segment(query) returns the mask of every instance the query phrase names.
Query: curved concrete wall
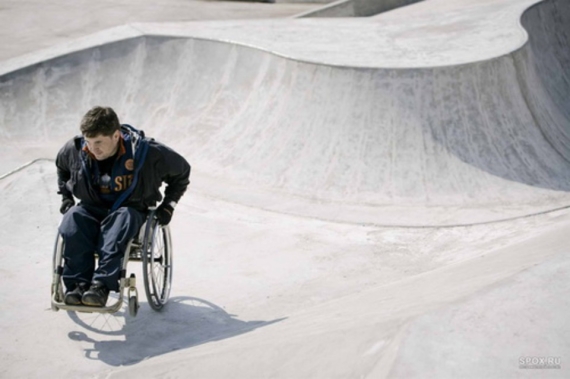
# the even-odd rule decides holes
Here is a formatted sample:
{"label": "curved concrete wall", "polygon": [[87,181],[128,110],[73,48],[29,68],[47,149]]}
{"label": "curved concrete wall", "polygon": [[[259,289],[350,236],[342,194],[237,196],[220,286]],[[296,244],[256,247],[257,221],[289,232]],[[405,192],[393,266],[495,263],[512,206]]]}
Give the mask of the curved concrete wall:
{"label": "curved concrete wall", "polygon": [[[345,221],[417,224],[417,208],[412,212],[407,207],[444,208],[437,220],[426,219],[427,223],[467,222],[468,216],[448,221],[444,213],[454,208],[490,208],[489,221],[495,208],[511,207],[516,215],[564,206],[569,199],[570,175],[568,136],[568,108],[554,91],[567,91],[567,86],[545,79],[545,67],[566,63],[568,41],[561,41],[557,28],[567,31],[568,2],[552,1],[542,3],[525,14],[525,25],[535,40],[512,54],[487,61],[452,67],[405,69],[369,69],[336,67],[300,62],[247,47],[198,39],[147,37],[129,39],[61,57],[0,77],[2,141],[16,141],[29,138],[32,129],[36,139],[60,143],[77,129],[78,119],[93,104],[113,105],[124,121],[146,130],[148,134],[169,142],[187,156],[199,173],[237,185],[208,189],[213,193],[234,200],[280,210]],[[385,207],[402,207],[394,220]],[[284,197],[264,199],[257,191]],[[318,206],[331,203],[338,211]],[[543,28],[545,16],[552,27]],[[542,51],[535,46],[549,46],[549,51]]]}
{"label": "curved concrete wall", "polygon": [[519,69],[523,78],[522,85],[530,109],[546,138],[552,145],[556,151],[570,162],[570,108],[568,101],[570,97],[570,48],[570,5],[567,1],[559,0],[552,0],[546,3],[537,4],[524,14],[522,21],[523,26],[529,30],[530,51],[528,52],[531,56],[526,59]]}

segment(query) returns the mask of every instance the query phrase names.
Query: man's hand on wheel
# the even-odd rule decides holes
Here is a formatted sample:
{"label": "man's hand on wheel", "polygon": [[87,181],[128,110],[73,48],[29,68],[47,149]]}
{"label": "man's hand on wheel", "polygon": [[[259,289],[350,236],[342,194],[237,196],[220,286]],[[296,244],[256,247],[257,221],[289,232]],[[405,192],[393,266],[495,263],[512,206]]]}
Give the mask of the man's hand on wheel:
{"label": "man's hand on wheel", "polygon": [[168,225],[171,221],[174,210],[174,209],[170,204],[166,203],[163,203],[157,208],[156,213],[156,217],[160,225]]}
{"label": "man's hand on wheel", "polygon": [[69,209],[75,205],[75,202],[73,198],[63,198],[62,203],[60,208],[60,212],[61,214],[65,214]]}

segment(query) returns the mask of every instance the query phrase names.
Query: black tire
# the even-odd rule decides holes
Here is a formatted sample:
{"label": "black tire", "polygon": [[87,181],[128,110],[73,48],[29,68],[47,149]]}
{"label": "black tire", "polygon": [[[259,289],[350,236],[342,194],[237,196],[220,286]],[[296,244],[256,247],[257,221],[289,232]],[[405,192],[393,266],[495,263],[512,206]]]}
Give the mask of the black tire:
{"label": "black tire", "polygon": [[129,297],[128,307],[129,309],[129,313],[131,317],[136,317],[138,312],[139,306],[138,300],[136,296],[135,297],[134,295]]}
{"label": "black tire", "polygon": [[160,226],[152,213],[146,224],[143,245],[143,273],[144,285],[147,299],[151,308],[157,311],[161,310],[167,302],[170,292],[172,277],[172,249],[170,231],[168,226]]}
{"label": "black tire", "polygon": [[[63,260],[62,255],[64,243],[63,239],[59,233],[58,233],[55,244],[54,249],[52,260],[52,275],[51,296],[58,302],[63,302],[64,295],[63,284],[61,277],[61,273],[63,269]],[[59,308],[52,304],[51,309],[58,312]]]}

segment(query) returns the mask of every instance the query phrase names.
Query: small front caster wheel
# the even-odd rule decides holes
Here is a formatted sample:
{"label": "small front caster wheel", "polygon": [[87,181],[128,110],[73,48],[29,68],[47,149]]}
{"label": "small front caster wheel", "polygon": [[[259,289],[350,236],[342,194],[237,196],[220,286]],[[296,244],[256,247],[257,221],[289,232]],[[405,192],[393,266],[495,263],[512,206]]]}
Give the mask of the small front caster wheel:
{"label": "small front caster wheel", "polygon": [[137,313],[138,313],[139,305],[138,301],[137,296],[134,295],[129,297],[129,312],[130,316],[135,317],[136,317]]}

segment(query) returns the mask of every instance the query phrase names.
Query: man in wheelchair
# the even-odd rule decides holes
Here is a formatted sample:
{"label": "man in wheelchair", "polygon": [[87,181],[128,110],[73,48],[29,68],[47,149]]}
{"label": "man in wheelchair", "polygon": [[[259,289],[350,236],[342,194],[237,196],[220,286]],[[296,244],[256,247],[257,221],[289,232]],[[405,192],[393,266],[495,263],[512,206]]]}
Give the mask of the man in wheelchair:
{"label": "man in wheelchair", "polygon": [[[125,124],[121,125],[113,108],[97,106],[88,111],[82,119],[80,127],[81,135],[69,140],[59,152],[56,161],[59,192],[62,196],[61,212],[64,216],[58,230],[64,241],[64,266],[62,278],[66,289],[64,304],[104,307],[110,291],[118,291],[122,259],[128,243],[139,231],[145,220],[148,209],[160,203],[156,211],[156,218],[161,225],[167,225],[170,221],[177,203],[185,192],[189,184],[190,166],[184,158],[172,149],[152,139],[145,137],[143,132]],[[159,188],[166,183],[163,199]],[[97,268],[95,264],[95,253],[99,258]],[[75,198],[80,200],[75,206]]]}

